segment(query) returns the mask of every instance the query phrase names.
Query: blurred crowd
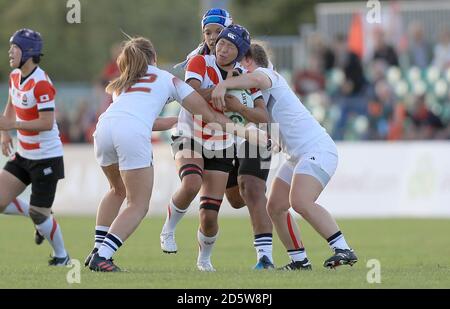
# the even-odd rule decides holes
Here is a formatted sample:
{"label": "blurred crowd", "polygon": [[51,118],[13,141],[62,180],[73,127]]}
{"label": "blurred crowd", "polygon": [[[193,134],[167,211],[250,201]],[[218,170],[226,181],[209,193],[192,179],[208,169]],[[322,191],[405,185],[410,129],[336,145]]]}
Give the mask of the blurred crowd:
{"label": "blurred crowd", "polygon": [[336,140],[381,140],[450,139],[450,27],[443,27],[437,42],[429,42],[424,35],[424,29],[422,23],[414,22],[409,25],[407,40],[398,45],[391,44],[386,38],[386,34],[382,28],[375,28],[373,34],[373,48],[371,54],[365,59],[352,50],[349,40],[343,35],[336,36],[331,44],[327,45],[319,34],[312,35],[309,42],[307,68],[294,73],[292,79],[294,88],[304,104],[309,108],[317,119],[323,124]]}
{"label": "blurred crowd", "polygon": [[111,104],[112,100],[111,96],[107,94],[104,90],[109,81],[119,76],[119,70],[116,63],[116,59],[120,53],[120,45],[116,44],[111,47],[110,54],[110,60],[105,65],[101,73],[95,80],[90,95],[86,97],[79,95],[74,96],[84,98],[73,103],[74,107],[63,98],[64,91],[60,91],[60,95],[57,103],[56,118],[58,125],[62,142],[65,143],[92,143],[93,139],[92,135],[99,117],[107,108]]}

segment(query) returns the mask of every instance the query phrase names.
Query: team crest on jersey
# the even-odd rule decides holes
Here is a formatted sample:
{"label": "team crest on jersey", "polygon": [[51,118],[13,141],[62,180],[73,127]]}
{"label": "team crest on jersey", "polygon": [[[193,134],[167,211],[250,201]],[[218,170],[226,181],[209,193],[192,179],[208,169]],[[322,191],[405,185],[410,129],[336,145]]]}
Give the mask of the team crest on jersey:
{"label": "team crest on jersey", "polygon": [[22,104],[26,106],[28,105],[28,99],[25,93],[22,97]]}

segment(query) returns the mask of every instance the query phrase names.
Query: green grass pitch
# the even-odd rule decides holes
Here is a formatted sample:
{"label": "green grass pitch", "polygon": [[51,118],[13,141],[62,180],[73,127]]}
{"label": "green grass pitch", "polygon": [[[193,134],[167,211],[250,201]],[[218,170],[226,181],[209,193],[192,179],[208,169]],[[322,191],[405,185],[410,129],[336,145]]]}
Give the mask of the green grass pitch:
{"label": "green grass pitch", "polygon": [[[450,288],[450,248],[449,244],[450,220],[392,219],[362,220],[340,220],[339,224],[347,239],[358,255],[360,261],[353,267],[342,267],[335,270],[323,269],[322,262],[332,254],[326,242],[319,237],[306,222],[300,221],[303,240],[314,269],[310,272],[253,271],[252,267],[256,261],[249,218],[220,218],[220,235],[213,253],[213,265],[217,268],[217,273],[202,273],[196,270],[195,264],[197,253],[196,231],[198,223],[197,218],[185,218],[180,224],[177,231],[178,255],[167,255],[162,253],[159,246],[159,235],[164,218],[147,218],[114,258],[116,263],[129,272],[108,274],[91,272],[82,266],[80,284],[70,284],[65,280],[69,268],[49,268],[46,258],[51,251],[47,242],[40,246],[33,244],[33,228],[29,219],[1,215],[0,220],[0,288],[269,288]],[[95,218],[61,217],[59,221],[63,229],[66,245],[72,258],[83,261],[92,246]],[[366,277],[369,269],[366,262],[371,259],[379,259],[381,267],[381,283],[368,284]],[[277,267],[288,263],[288,256],[275,235],[274,256]]]}

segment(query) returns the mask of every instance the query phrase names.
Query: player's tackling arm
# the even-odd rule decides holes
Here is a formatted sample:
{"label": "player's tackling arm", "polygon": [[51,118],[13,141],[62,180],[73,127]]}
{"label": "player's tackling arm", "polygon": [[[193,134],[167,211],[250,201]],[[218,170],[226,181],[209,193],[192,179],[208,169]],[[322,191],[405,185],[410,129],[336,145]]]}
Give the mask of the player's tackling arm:
{"label": "player's tackling arm", "polygon": [[192,78],[187,81],[188,86],[189,85],[197,92],[208,102],[211,100],[211,96],[212,92],[214,89],[214,87],[205,89],[203,88],[201,88],[201,83],[199,80]]}
{"label": "player's tackling arm", "polygon": [[263,73],[259,72],[254,72],[245,74],[235,77],[230,78],[223,81],[218,84],[213,91],[211,96],[215,106],[220,105],[225,107],[225,95],[227,89],[249,89],[256,88],[262,90],[269,89],[272,85],[271,81],[269,77]]}
{"label": "player's tackling arm", "polygon": [[266,146],[267,142],[267,135],[262,130],[249,130],[242,126],[235,124],[227,117],[220,113],[214,111],[198,93],[194,91],[183,100],[182,105],[194,115],[198,115],[202,116],[202,120],[206,122],[211,129],[220,130],[247,139],[251,143]]}
{"label": "player's tackling arm", "polygon": [[232,96],[227,95],[225,96],[226,102],[226,109],[232,112],[236,112],[240,114],[249,122],[256,123],[256,124],[263,123],[269,123],[269,117],[264,101],[261,96],[254,101],[254,108],[250,108],[240,103],[237,99]]}
{"label": "player's tackling arm", "polygon": [[176,125],[178,121],[178,117],[158,117],[155,121],[153,125],[152,131],[165,131],[170,129],[175,125]]}

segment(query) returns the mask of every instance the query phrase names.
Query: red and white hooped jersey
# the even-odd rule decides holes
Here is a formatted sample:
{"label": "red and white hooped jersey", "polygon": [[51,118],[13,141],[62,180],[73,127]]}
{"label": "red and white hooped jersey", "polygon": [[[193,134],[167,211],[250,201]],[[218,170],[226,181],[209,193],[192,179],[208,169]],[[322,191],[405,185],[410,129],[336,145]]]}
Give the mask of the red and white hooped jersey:
{"label": "red and white hooped jersey", "polygon": [[[202,143],[203,147],[210,150],[216,150],[225,149],[232,146],[236,140],[233,135],[219,131],[209,129],[206,124],[183,108],[180,111],[178,119],[177,131],[174,135],[193,138]],[[201,89],[207,89],[215,86],[223,80],[221,72],[216,62],[215,56],[211,55],[197,55],[190,59],[186,69],[185,80],[195,79],[201,81]],[[246,70],[237,62],[234,68],[246,73]],[[261,92],[257,91],[252,94],[252,99],[256,99],[257,97],[261,96]]]}
{"label": "red and white hooped jersey", "polygon": [[[25,122],[35,120],[39,118],[39,112],[55,110],[55,97],[56,91],[51,81],[47,75],[40,67],[36,67],[35,71],[33,72],[21,83],[21,72],[18,68],[11,72],[9,82],[9,94],[16,113],[16,120]],[[18,153],[23,157],[32,160],[38,160],[63,156],[63,147],[59,136],[59,132],[55,119],[51,130],[38,132],[22,130],[17,130],[18,146]]]}

